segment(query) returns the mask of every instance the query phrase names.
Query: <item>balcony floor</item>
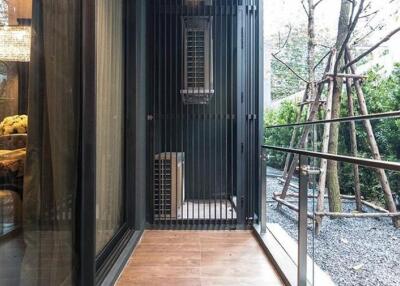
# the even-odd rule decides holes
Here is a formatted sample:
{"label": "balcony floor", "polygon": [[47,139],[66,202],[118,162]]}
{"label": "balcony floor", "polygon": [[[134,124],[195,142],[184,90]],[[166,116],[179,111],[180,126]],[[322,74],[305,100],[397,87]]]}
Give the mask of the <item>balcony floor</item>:
{"label": "balcony floor", "polygon": [[195,286],[200,285],[268,285],[272,286],[283,285],[278,275],[256,240],[253,236],[251,231],[184,231],[150,230],[145,232],[142,239],[129,260],[117,283],[118,286],[129,285],[172,285],[176,286],[183,285]]}

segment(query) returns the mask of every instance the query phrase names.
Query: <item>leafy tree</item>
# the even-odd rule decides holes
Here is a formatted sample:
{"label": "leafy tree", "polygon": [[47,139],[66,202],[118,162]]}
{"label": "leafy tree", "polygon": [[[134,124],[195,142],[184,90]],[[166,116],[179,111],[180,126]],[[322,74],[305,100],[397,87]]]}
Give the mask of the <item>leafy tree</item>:
{"label": "leafy tree", "polygon": [[[282,36],[281,34],[276,34],[272,36],[271,41],[272,47],[274,51],[278,51],[277,55],[282,61],[286,63],[300,75],[307,79],[307,43],[308,39],[307,32],[307,27],[304,25],[299,27],[291,28],[286,36]],[[283,98],[305,89],[305,83],[297,77],[281,63],[273,58],[271,65],[272,74],[271,81],[271,93],[272,99],[276,99]],[[318,33],[320,45],[317,45],[316,50],[316,61],[321,60],[328,50],[325,46],[330,42],[327,32],[319,30]],[[316,79],[319,79],[322,75],[326,62],[324,61],[316,68]]]}

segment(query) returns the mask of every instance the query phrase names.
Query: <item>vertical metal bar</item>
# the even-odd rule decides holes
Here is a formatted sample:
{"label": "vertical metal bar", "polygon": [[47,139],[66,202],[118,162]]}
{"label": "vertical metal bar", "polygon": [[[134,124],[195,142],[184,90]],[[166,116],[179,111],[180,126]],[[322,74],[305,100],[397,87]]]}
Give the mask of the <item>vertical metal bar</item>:
{"label": "vertical metal bar", "polygon": [[245,188],[245,181],[244,179],[245,169],[242,162],[244,162],[244,139],[245,135],[244,131],[245,127],[245,122],[244,115],[245,117],[244,98],[244,74],[243,70],[245,65],[243,51],[242,39],[244,36],[243,24],[244,24],[242,4],[237,7],[237,39],[236,72],[237,97],[236,112],[236,132],[235,137],[236,141],[235,143],[236,147],[235,166],[236,187],[237,199],[237,209],[238,223],[244,223],[244,207],[242,199]]}
{"label": "vertical metal bar", "polygon": [[[175,43],[174,41],[175,46],[173,48],[174,52],[173,56],[174,62],[174,72],[173,70],[174,78],[174,83],[173,96],[175,99],[175,125],[177,129],[181,120],[179,120],[180,117],[178,97],[179,92],[178,73],[178,47],[179,43],[178,42],[179,14],[177,13],[173,18],[175,26],[174,37]],[[182,189],[178,189],[178,186],[182,186],[182,181],[178,183],[178,179],[182,180],[182,175],[178,177],[178,170],[177,168],[176,176],[175,181],[176,179],[176,213],[175,217],[176,221],[176,225],[178,225],[179,219],[179,210],[183,211],[182,210],[183,204],[182,206],[182,197],[183,199]],[[182,132],[179,129],[175,131],[174,144],[176,144],[176,155],[178,160],[178,154],[183,151],[179,147],[179,139],[176,135],[178,132]],[[175,9],[178,9],[179,4],[177,0],[175,2]],[[183,165],[181,165],[181,170],[183,173]],[[178,198],[181,198],[179,201]]]}
{"label": "vertical metal bar", "polygon": [[[219,135],[220,150],[219,175],[219,222],[221,226],[223,222],[222,215],[222,207],[223,197],[222,193],[223,189],[223,176],[222,178],[223,170],[223,162],[224,158],[222,150],[224,146],[223,142],[224,138],[223,132],[224,128],[223,107],[224,103],[223,101],[224,87],[223,89],[224,83],[224,78],[225,77],[221,76],[219,80],[220,89],[219,100],[220,104],[219,105],[219,126],[220,130]],[[219,53],[218,58],[220,59],[219,66],[219,71],[222,76],[222,72],[224,63],[225,54],[223,52],[223,41],[224,29],[223,24],[224,26],[223,19],[223,4],[221,0],[218,11],[219,13],[219,22],[220,28],[219,43],[220,41],[219,48]]]}
{"label": "vertical metal bar", "polygon": [[224,203],[225,201],[224,207],[225,211],[224,222],[226,225],[228,222],[228,205],[229,201],[228,190],[229,186],[228,181],[229,181],[228,172],[228,150],[229,146],[228,139],[229,129],[228,131],[229,125],[229,96],[228,73],[228,63],[229,59],[228,44],[228,38],[229,40],[228,34],[229,30],[228,29],[229,25],[228,24],[228,1],[225,1],[224,6],[224,91],[225,96],[224,109],[224,164],[224,170],[225,174],[224,181]]}
{"label": "vertical metal bar", "polygon": [[266,183],[267,178],[266,174],[267,170],[267,151],[266,149],[262,149],[261,156],[261,174],[262,178],[260,186],[259,201],[259,214],[258,212],[261,230],[261,234],[266,232],[266,204],[267,206],[266,199]]}
{"label": "vertical metal bar", "polygon": [[[210,108],[210,115],[211,113],[210,122],[210,147],[209,151],[211,156],[212,166],[211,168],[213,176],[212,180],[210,183],[209,208],[209,212],[210,224],[212,223],[214,224],[216,220],[215,209],[216,180],[216,155],[215,133],[216,123],[216,106],[217,102],[216,93],[213,94],[212,104],[214,108]],[[213,60],[213,68],[213,73],[209,72],[209,80],[211,80],[211,75],[213,76],[212,80],[214,84],[213,85],[214,90],[216,91],[216,84],[216,80],[217,72],[214,72],[217,67],[215,63],[216,59],[216,52],[215,54],[216,46],[214,40],[217,34],[215,16],[216,2],[213,2],[209,10],[212,17],[212,31],[213,35],[212,40],[212,47],[210,45],[210,52],[212,48],[212,52],[213,53],[209,53],[208,58],[209,61]],[[214,211],[211,209],[214,204]]]}
{"label": "vertical metal bar", "polygon": [[[202,116],[201,129],[199,129],[203,132],[199,133],[204,135],[202,137],[200,134],[200,139],[203,139],[199,142],[200,152],[200,156],[202,160],[201,172],[202,176],[200,179],[201,183],[202,194],[201,198],[203,209],[202,217],[201,217],[203,225],[205,222],[205,211],[206,213],[205,206],[205,178],[207,178],[206,173],[207,172],[205,164],[206,164],[205,159],[205,147],[204,149],[205,141],[205,124],[207,119],[206,115],[207,111],[207,106],[209,105],[203,105],[202,108]],[[202,15],[206,15],[206,9],[204,5],[202,8]],[[204,69],[204,82],[206,82],[206,78],[205,77],[206,72]],[[206,60],[204,57],[204,62],[205,64]],[[206,42],[205,40],[204,43]]]}
{"label": "vertical metal bar", "polygon": [[164,63],[165,61],[166,80],[166,84],[165,93],[164,97],[166,101],[166,109],[165,113],[166,119],[166,150],[169,157],[170,167],[170,193],[168,197],[169,207],[169,222],[170,226],[172,225],[173,215],[173,203],[174,205],[173,196],[173,168],[177,168],[177,166],[174,162],[173,154],[171,149],[172,145],[171,142],[172,138],[172,134],[173,120],[171,116],[173,114],[172,103],[172,89],[171,91],[172,84],[171,59],[170,49],[171,41],[171,24],[169,14],[167,11],[165,14],[165,24],[166,30],[165,37],[166,35],[165,48],[165,56]]}
{"label": "vertical metal bar", "polygon": [[230,176],[231,180],[230,184],[231,190],[230,189],[231,194],[230,197],[232,206],[231,207],[231,223],[233,223],[234,216],[234,212],[236,212],[236,207],[234,204],[234,193],[235,185],[233,177],[234,171],[234,158],[235,160],[234,151],[234,143],[235,139],[234,134],[234,126],[236,119],[234,116],[235,112],[234,110],[236,101],[234,100],[235,96],[235,86],[234,81],[235,83],[234,70],[235,72],[234,63],[234,54],[235,38],[234,33],[235,29],[234,22],[235,17],[234,17],[235,1],[232,1],[231,7],[230,22],[230,72],[230,82],[231,86],[230,95],[230,113],[231,117],[230,126],[230,158],[231,156],[230,163]]}
{"label": "vertical metal bar", "polygon": [[[155,41],[154,47],[154,51],[156,54],[155,77],[155,82],[159,82],[160,84],[156,85],[157,95],[156,101],[157,99],[156,116],[156,124],[155,129],[156,133],[155,137],[158,142],[162,142],[156,137],[162,137],[161,128],[162,123],[160,93],[161,88],[160,87],[161,83],[160,68],[160,49],[156,48],[161,44],[159,29],[159,16],[156,11],[153,12],[154,22],[154,32],[153,30]],[[157,144],[158,158],[158,181],[157,179],[158,187],[158,207],[157,220],[160,224],[162,220],[163,208],[163,204],[162,189],[163,187],[161,174],[162,170],[161,149],[161,144]],[[158,7],[154,1],[153,4],[155,9]],[[155,161],[156,152],[154,152],[153,157]]]}
{"label": "vertical metal bar", "polygon": [[166,103],[167,101],[165,96],[165,92],[167,89],[167,76],[166,57],[167,59],[166,46],[167,37],[166,34],[167,33],[166,20],[167,15],[164,10],[162,13],[163,15],[163,33],[161,49],[162,53],[162,58],[161,62],[162,66],[162,90],[161,94],[162,108],[162,116],[163,120],[162,131],[162,151],[164,160],[162,161],[164,166],[163,169],[163,176],[164,186],[165,186],[163,195],[164,217],[164,221],[163,219],[164,224],[167,224],[169,219],[168,217],[167,200],[167,196],[166,192],[167,188],[166,186],[167,180],[166,178],[167,170],[166,171],[168,158],[166,150],[166,130],[167,126],[166,113]]}
{"label": "vertical metal bar", "polygon": [[[187,142],[188,136],[186,136],[186,132],[188,132],[190,126],[189,122],[190,116],[189,118],[190,113],[189,110],[185,104],[182,104],[182,113],[184,117],[183,122],[184,120],[184,125],[182,137],[183,137],[182,142],[183,140],[183,149],[185,152],[185,168],[189,165],[186,160],[188,157],[187,155],[190,149],[190,142]],[[188,224],[189,222],[189,208],[190,204],[189,199],[187,199],[186,204],[186,217],[183,221],[183,223]],[[182,60],[181,65],[181,72],[184,73],[185,71],[184,64],[184,60]],[[182,34],[182,36],[182,41],[181,46],[183,52],[185,47],[184,38]],[[181,7],[183,11],[184,9],[184,0],[181,0]],[[189,173],[185,171],[185,176]],[[185,177],[185,185],[187,181]],[[186,185],[185,188],[185,192],[187,188],[187,186]],[[181,79],[182,81],[182,76]],[[182,96],[181,99],[182,101]]]}
{"label": "vertical metal bar", "polygon": [[[216,191],[217,193],[217,137],[218,134],[217,129],[217,115],[218,111],[217,107],[218,103],[217,98],[219,91],[217,83],[219,82],[219,73],[217,65],[215,65],[217,69],[217,71],[215,75],[215,81],[213,81],[217,84],[215,85],[214,106],[214,141],[213,148],[214,154],[213,158],[214,164],[214,184],[213,191],[214,213],[214,222],[216,225],[217,221],[216,210],[217,206],[216,204],[217,196]],[[217,21],[214,21],[215,25],[215,29],[214,30],[216,34],[215,40],[216,39],[218,39],[219,35],[217,27]],[[213,5],[213,8],[214,20],[217,14],[217,5]],[[218,55],[216,55],[215,59],[218,59]],[[218,46],[216,44],[215,46],[216,48]]]}
{"label": "vertical metal bar", "polygon": [[[150,99],[149,110],[152,112],[150,113],[153,117],[153,120],[149,122],[149,137],[150,143],[148,157],[149,155],[150,169],[149,167],[151,181],[148,183],[151,187],[151,201],[150,205],[151,207],[151,211],[152,223],[156,222],[155,221],[155,184],[156,178],[154,172],[155,168],[154,145],[154,136],[156,120],[155,113],[156,115],[156,110],[154,106],[156,89],[154,85],[150,85]],[[153,39],[149,45],[150,52],[153,56],[150,58],[151,68],[151,78],[153,82],[155,79],[155,53],[154,46],[156,42],[154,35],[156,33],[151,33],[152,35],[151,39]],[[153,12],[150,12],[148,15],[153,18],[151,21],[150,30],[154,31],[155,22]],[[152,7],[153,3],[151,3],[150,10]]]}
{"label": "vertical metal bar", "polygon": [[307,161],[308,161],[306,156],[300,155],[300,160],[299,168],[300,172],[299,189],[299,199],[298,206],[299,210],[298,219],[298,286],[307,286],[307,212],[308,180]]}
{"label": "vertical metal bar", "polygon": [[[264,42],[263,29],[263,11],[264,0],[257,0],[257,18],[256,22],[257,27],[256,42],[257,59],[256,66],[257,74],[256,72],[257,88],[257,143],[257,155],[265,155],[265,160],[267,160],[267,152],[263,153],[261,146],[264,142],[264,122],[263,118],[264,108],[264,59],[263,57],[264,53],[263,46]],[[264,209],[260,207],[259,211],[261,214],[263,219],[265,220],[264,227],[266,227],[267,220],[266,213],[266,186],[265,186],[259,200],[264,201]],[[267,176],[266,165],[264,171],[262,170],[262,166],[258,166],[261,168],[261,172],[260,176],[265,179],[265,183],[267,183]],[[257,181],[262,183],[262,179]],[[267,161],[264,163],[267,164]]]}

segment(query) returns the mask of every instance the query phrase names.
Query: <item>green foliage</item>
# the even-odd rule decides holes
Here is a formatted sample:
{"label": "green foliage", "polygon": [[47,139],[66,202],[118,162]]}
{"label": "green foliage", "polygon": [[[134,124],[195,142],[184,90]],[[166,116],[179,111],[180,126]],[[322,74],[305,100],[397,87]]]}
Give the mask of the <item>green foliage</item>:
{"label": "green foliage", "polygon": [[[297,115],[299,111],[299,107],[295,103],[288,101],[284,101],[278,110],[274,110],[268,111],[264,119],[265,126],[271,126],[292,123],[296,122]],[[266,145],[283,146],[288,147],[292,136],[293,128],[287,128],[277,128],[265,129],[264,134],[264,141]],[[269,165],[277,168],[282,169],[284,164],[286,154],[279,152],[271,151],[270,155]]]}
{"label": "green foliage", "polygon": [[[400,110],[400,63],[395,65],[393,72],[387,77],[381,76],[381,67],[377,66],[367,73],[367,78],[363,84],[363,89],[368,109],[370,114]],[[373,129],[383,160],[396,161],[400,160],[400,118],[389,118],[387,119],[372,120]],[[377,176],[374,170],[370,168],[359,167],[362,196],[369,200],[384,203],[383,193]],[[294,102],[284,101],[279,109],[267,112],[265,118],[265,125],[268,126],[291,123],[295,123],[299,108]],[[293,132],[293,128],[273,128],[265,130],[264,137],[265,143],[269,145],[288,147]],[[340,163],[339,168],[340,187],[342,193],[354,194],[354,186],[353,165],[345,163]],[[373,158],[367,141],[367,135],[364,129],[362,122],[356,122],[356,133],[359,156],[369,158]],[[351,154],[349,131],[350,133],[350,123],[342,123],[340,127],[339,146],[339,154]],[[278,152],[271,152],[271,157],[268,164],[279,169],[283,168],[286,153]],[[388,178],[393,192],[397,192],[400,196],[400,173],[387,171]],[[342,100],[341,116],[348,116],[347,103],[347,96],[343,95]],[[354,94],[354,107],[356,115],[359,113],[357,96]],[[317,137],[321,138],[322,133]]]}

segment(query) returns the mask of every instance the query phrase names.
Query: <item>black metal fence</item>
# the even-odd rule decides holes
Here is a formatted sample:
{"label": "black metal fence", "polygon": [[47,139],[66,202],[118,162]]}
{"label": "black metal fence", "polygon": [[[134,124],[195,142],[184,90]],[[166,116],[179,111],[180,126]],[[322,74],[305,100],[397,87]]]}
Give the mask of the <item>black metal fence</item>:
{"label": "black metal fence", "polygon": [[[245,46],[246,42],[254,41],[255,33],[255,22],[247,28],[251,36],[244,38],[246,7],[241,1],[222,0],[208,1],[195,5],[183,0],[167,1],[154,0],[149,3],[148,28],[149,55],[148,64],[149,95],[148,114],[149,138],[150,209],[149,218],[156,225],[212,224],[233,226],[242,219],[248,198],[243,187],[238,187],[245,175],[255,170],[248,169],[241,156],[254,157],[255,147],[250,148],[250,144],[256,146],[255,127],[245,125],[246,120],[255,124],[257,118],[255,92],[256,88],[250,75],[254,59],[246,65],[241,59],[245,57],[242,51],[255,49],[255,44]],[[187,23],[191,17],[194,23],[200,19],[206,19],[212,24],[207,32],[185,34],[184,19]],[[211,40],[195,38],[210,34]],[[208,84],[197,87],[195,83]],[[186,90],[188,81],[190,90]]]}

